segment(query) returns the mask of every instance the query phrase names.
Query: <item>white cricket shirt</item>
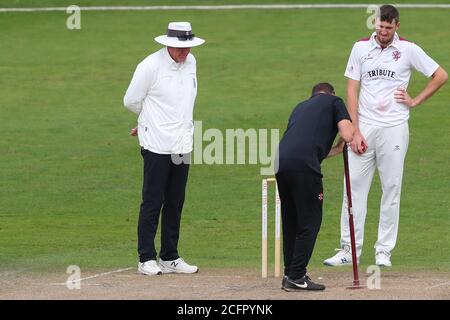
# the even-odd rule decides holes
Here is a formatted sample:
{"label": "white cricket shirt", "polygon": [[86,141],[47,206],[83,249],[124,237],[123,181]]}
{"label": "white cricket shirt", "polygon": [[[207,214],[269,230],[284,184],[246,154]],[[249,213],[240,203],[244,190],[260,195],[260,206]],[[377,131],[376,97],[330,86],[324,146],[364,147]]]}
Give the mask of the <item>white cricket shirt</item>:
{"label": "white cricket shirt", "polygon": [[193,147],[193,112],[195,100],[197,94],[196,61],[193,55],[189,54],[183,63],[177,63],[170,57],[166,46],[143,60],[137,67],[124,98],[124,104],[127,109],[139,115],[138,120],[138,134],[140,146],[148,150],[160,154],[185,154],[191,152]]}
{"label": "white cricket shirt", "polygon": [[345,76],[354,80],[360,81],[359,104],[358,113],[360,121],[368,124],[385,127],[398,125],[407,121],[409,117],[409,107],[394,100],[394,93],[399,86],[407,89],[413,68],[429,78],[440,66],[417,45],[401,38],[395,33],[393,42],[386,48],[382,49],[375,39],[375,31],[370,38],[358,41],[354,45],[348,61]]}

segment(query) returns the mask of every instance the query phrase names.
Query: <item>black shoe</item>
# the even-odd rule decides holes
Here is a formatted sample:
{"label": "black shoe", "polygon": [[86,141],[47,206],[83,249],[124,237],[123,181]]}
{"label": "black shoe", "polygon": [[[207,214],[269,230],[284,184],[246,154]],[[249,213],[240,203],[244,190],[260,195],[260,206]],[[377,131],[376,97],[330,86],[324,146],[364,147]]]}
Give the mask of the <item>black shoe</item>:
{"label": "black shoe", "polygon": [[289,278],[285,275],[286,276],[283,276],[281,287],[281,289],[285,289],[287,279]]}
{"label": "black shoe", "polygon": [[326,286],[319,284],[317,284],[311,281],[311,279],[306,275],[301,278],[296,280],[295,280],[288,278],[285,281],[283,288],[284,290],[289,292],[307,290],[313,291],[317,291],[324,290]]}

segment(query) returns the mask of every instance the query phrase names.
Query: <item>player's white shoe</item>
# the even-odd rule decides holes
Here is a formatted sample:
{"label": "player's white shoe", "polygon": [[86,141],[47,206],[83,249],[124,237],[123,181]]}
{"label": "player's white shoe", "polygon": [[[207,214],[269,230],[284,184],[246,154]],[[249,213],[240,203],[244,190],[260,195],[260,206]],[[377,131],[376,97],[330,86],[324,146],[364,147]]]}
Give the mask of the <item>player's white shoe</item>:
{"label": "player's white shoe", "polygon": [[391,267],[392,265],[390,258],[391,254],[389,252],[383,251],[378,251],[376,254],[375,259],[376,257],[376,265],[380,267]]}
{"label": "player's white shoe", "polygon": [[[324,264],[328,266],[338,266],[351,265],[352,263],[352,255],[350,247],[346,245],[339,249],[335,249],[335,251],[338,251],[334,256],[328,259],[324,260]],[[359,264],[359,259],[358,262]]]}
{"label": "player's white shoe", "polygon": [[138,265],[138,272],[142,274],[149,275],[161,275],[162,273],[162,271],[155,260],[150,260],[143,263],[139,262]]}
{"label": "player's white shoe", "polygon": [[197,266],[190,265],[185,262],[182,258],[177,258],[179,259],[168,261],[164,261],[160,259],[159,262],[159,266],[161,269],[163,274],[164,273],[197,273],[199,269],[198,268]]}

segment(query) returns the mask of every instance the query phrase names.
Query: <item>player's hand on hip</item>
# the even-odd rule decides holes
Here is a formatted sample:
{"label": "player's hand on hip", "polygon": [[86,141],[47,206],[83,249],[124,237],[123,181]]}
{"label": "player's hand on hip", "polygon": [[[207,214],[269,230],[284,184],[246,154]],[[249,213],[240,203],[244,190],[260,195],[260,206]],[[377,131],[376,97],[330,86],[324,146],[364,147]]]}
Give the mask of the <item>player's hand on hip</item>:
{"label": "player's hand on hip", "polygon": [[408,93],[405,88],[401,87],[399,87],[394,93],[394,99],[395,99],[397,103],[401,103],[411,108],[415,107],[417,105],[414,99],[410,97]]}
{"label": "player's hand on hip", "polygon": [[138,130],[138,128],[136,127],[131,129],[129,134],[132,136],[137,136]]}

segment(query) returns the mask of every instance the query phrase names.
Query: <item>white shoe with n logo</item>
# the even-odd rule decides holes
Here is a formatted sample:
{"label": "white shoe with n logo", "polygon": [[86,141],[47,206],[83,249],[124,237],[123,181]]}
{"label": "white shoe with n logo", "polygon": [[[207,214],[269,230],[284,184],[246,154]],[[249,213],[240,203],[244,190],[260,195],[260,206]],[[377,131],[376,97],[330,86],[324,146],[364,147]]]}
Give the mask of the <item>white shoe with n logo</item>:
{"label": "white shoe with n logo", "polygon": [[[351,265],[352,263],[352,255],[351,250],[349,246],[344,246],[340,249],[336,249],[337,253],[332,257],[323,261],[324,264],[328,266],[338,266]],[[359,262],[359,258],[357,262],[358,264]]]}
{"label": "white shoe with n logo", "polygon": [[179,259],[168,261],[164,261],[160,259],[159,262],[159,266],[161,269],[163,274],[164,273],[197,273],[199,269],[198,268],[197,266],[190,265],[185,262],[182,258],[177,258]]}

